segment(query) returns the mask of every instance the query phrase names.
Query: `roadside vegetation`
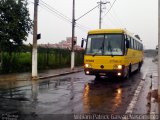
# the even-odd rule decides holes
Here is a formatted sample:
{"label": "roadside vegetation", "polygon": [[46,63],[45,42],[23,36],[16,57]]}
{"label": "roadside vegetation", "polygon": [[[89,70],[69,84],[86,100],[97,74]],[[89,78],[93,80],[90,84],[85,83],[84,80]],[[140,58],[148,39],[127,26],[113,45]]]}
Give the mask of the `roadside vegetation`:
{"label": "roadside vegetation", "polygon": [[[23,46],[23,48],[21,48],[21,51],[15,51],[10,54],[9,52],[4,52],[2,53],[4,54],[0,55],[0,59],[3,61],[1,66],[0,69],[0,73],[10,73],[23,72],[27,72],[31,71],[32,63],[32,51],[31,53],[32,47],[27,46]],[[45,48],[43,48],[39,47],[38,50],[38,70],[53,69],[59,68],[70,67],[70,50],[66,49]],[[75,56],[75,65],[78,66],[82,66],[83,64],[83,55],[84,51],[76,51]]]}
{"label": "roadside vegetation", "polygon": [[[30,18],[29,12],[27,7],[28,3],[26,0],[0,0],[0,73],[7,73],[24,72],[31,71],[32,61],[32,46],[27,46],[23,44],[27,39],[28,34],[32,31],[33,22]],[[63,67],[70,67],[70,51],[65,49],[64,49],[42,48],[40,46],[38,49],[38,70],[51,69]],[[82,65],[83,61],[83,51],[76,51],[75,59],[75,65]]]}

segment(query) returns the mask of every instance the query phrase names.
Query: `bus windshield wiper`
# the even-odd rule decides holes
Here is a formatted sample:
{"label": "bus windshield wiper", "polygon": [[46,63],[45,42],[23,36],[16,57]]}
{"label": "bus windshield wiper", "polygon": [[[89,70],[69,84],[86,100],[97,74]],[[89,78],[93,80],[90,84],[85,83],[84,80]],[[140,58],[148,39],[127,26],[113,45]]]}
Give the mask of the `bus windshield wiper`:
{"label": "bus windshield wiper", "polygon": [[104,47],[104,39],[101,46],[98,50],[100,50],[92,54],[93,57],[99,53],[103,54],[104,49],[103,51]]}
{"label": "bus windshield wiper", "polygon": [[92,54],[93,57],[99,53],[102,54],[102,51],[103,47],[102,46],[104,45],[102,45],[99,50],[99,51],[96,52]]}
{"label": "bus windshield wiper", "polygon": [[108,43],[108,47],[111,53],[110,55],[113,57],[112,50],[112,48],[110,44],[110,40]]}
{"label": "bus windshield wiper", "polygon": [[93,56],[93,57],[99,53],[97,52],[91,55]]}

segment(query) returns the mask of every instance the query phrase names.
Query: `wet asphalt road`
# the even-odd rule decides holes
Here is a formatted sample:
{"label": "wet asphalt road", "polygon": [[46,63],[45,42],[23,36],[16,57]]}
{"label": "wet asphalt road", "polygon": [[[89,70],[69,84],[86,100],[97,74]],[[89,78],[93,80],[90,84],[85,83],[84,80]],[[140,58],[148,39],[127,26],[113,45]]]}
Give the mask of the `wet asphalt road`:
{"label": "wet asphalt road", "polygon": [[2,119],[9,116],[17,119],[38,119],[42,118],[47,120],[45,115],[54,116],[53,114],[59,114],[57,115],[66,114],[77,114],[81,113],[90,114],[96,113],[107,114],[124,114],[134,94],[135,90],[145,74],[147,69],[151,61],[152,60],[146,58],[143,65],[140,73],[135,73],[127,80],[123,80],[103,78],[100,80],[95,80],[95,76],[87,76],[82,72],[72,74],[54,78],[47,79],[39,81],[32,81],[30,85],[22,87],[10,88],[10,86],[15,83],[11,83],[5,88],[1,86],[0,91],[0,113]]}

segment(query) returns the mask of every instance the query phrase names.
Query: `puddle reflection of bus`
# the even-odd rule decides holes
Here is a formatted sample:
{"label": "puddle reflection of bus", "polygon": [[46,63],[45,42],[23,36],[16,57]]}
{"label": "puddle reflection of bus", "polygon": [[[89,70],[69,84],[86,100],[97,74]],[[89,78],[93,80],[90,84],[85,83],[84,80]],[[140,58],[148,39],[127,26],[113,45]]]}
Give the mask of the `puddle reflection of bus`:
{"label": "puddle reflection of bus", "polygon": [[132,72],[136,70],[140,71],[143,61],[143,48],[142,41],[125,30],[121,29],[101,29],[97,30],[92,30],[88,32],[88,36],[86,42],[86,48],[84,58],[84,70],[86,75],[95,75],[97,79],[101,76],[116,77],[124,78],[128,78],[131,73]]}

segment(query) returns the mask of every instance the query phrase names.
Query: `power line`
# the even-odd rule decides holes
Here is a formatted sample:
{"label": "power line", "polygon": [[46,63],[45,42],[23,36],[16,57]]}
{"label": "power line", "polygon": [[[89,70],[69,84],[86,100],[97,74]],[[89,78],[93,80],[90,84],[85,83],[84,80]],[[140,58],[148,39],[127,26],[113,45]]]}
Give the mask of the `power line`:
{"label": "power line", "polygon": [[110,8],[107,12],[103,17],[107,15],[110,11],[114,5],[116,1],[117,0],[114,0],[114,1]]}
{"label": "power line", "polygon": [[[119,24],[114,18],[110,12],[109,11],[110,15],[110,18],[108,14],[107,16],[107,20],[109,23],[109,20],[111,24],[116,27],[118,25],[119,27]],[[112,4],[109,2],[110,7],[109,6],[109,10],[110,8]],[[106,9],[104,13],[108,12],[108,9]],[[107,25],[106,22],[102,21],[104,22],[102,23]],[[117,23],[118,23],[118,24],[117,25]]]}
{"label": "power line", "polygon": [[[71,19],[57,10],[43,1],[41,0],[40,0],[41,2],[40,1],[40,6],[43,7],[47,8],[49,11],[55,14],[56,14],[56,16],[62,19],[71,24],[72,23]],[[89,28],[82,26],[84,25],[81,25],[77,23],[76,22],[76,27],[80,28],[78,29],[83,29],[83,32],[85,29],[85,33],[88,29]]]}
{"label": "power line", "polygon": [[[107,20],[109,20],[111,24],[115,27],[117,26],[117,23],[114,22],[113,19],[111,19],[108,15]],[[105,23],[106,25],[106,22]]]}
{"label": "power line", "polygon": [[[109,12],[110,14],[110,15],[116,23],[116,24],[121,26],[121,27],[125,28],[121,21],[120,22],[120,18],[119,20],[113,8],[114,3],[115,5],[116,0],[111,4],[110,2],[110,8],[103,17],[107,15]],[[113,16],[110,12],[111,8],[112,10],[113,11],[115,16]],[[110,18],[110,20],[111,20],[111,19]]]}
{"label": "power line", "polygon": [[78,18],[77,17],[76,21],[80,19],[92,11],[100,5],[96,5],[96,6],[84,14]]}
{"label": "power line", "polygon": [[121,25],[124,29],[125,27],[123,23],[119,18],[116,13],[114,9],[113,8],[113,12],[118,21]]}
{"label": "power line", "polygon": [[57,14],[65,18],[65,19],[69,19],[70,21],[70,18],[60,12],[51,6],[49,5],[45,2],[41,0],[40,0],[44,5],[53,11]]}
{"label": "power line", "polygon": [[109,13],[111,17],[115,22],[117,25],[122,27],[122,24],[110,13]]}
{"label": "power line", "polygon": [[70,23],[72,23],[71,19],[70,19],[66,16],[61,13],[46,3],[41,0],[40,5],[41,6],[43,6],[53,13],[57,15],[57,16]]}

